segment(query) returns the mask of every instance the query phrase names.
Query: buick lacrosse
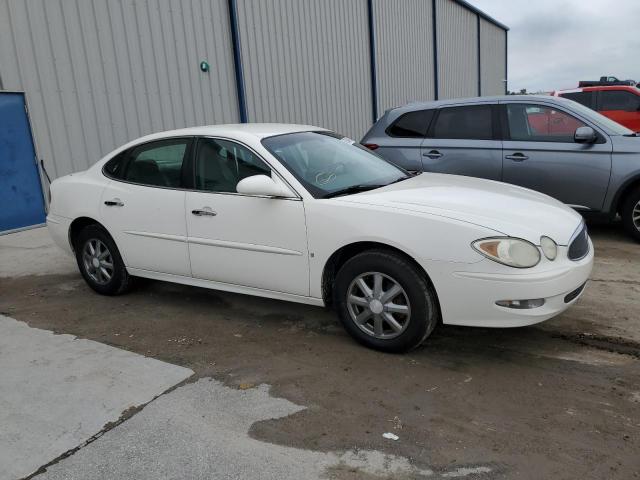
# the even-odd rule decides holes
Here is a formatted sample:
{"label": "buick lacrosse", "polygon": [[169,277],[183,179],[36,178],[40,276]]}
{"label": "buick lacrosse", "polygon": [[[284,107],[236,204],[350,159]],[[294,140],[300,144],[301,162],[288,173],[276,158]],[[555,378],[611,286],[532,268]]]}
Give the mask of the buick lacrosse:
{"label": "buick lacrosse", "polygon": [[135,276],[335,308],[346,330],[359,342],[379,350],[399,352],[414,348],[426,339],[438,323],[490,327],[518,327],[546,320],[562,312],[580,296],[593,266],[593,248],[580,214],[547,196],[521,187],[468,177],[427,173],[412,175],[341,135],[308,125],[248,124],[190,128],[148,135],[115,150],[86,171],[59,178],[52,183],[48,227],[55,242],[75,256],[80,272],[90,287],[102,295],[125,293]]}

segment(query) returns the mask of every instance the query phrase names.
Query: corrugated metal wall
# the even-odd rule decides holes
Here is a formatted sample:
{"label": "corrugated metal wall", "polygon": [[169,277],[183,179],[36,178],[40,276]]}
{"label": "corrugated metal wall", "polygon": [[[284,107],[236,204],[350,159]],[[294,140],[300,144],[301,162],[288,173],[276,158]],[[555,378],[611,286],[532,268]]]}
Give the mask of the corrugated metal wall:
{"label": "corrugated metal wall", "polygon": [[248,121],[308,123],[330,128],[357,139],[363,135],[371,124],[372,112],[368,30],[366,0],[271,0],[238,0],[238,17],[242,58],[247,98]]}
{"label": "corrugated metal wall", "polygon": [[483,19],[480,19],[481,57],[481,85],[482,95],[504,95],[506,86],[504,80],[507,78],[505,69],[506,65],[505,57],[506,53],[506,40],[507,32],[503,29]]}
{"label": "corrugated metal wall", "polygon": [[450,0],[437,0],[436,6],[438,59],[439,97],[441,99],[464,97],[478,96],[478,60],[477,56],[478,46],[477,23],[477,15],[457,3]]}
{"label": "corrugated metal wall", "polygon": [[[0,89],[26,92],[36,147],[54,178],[87,167],[111,149],[146,133],[191,125],[236,122],[240,120],[227,0],[0,0]],[[368,0],[237,0],[238,28],[249,122],[265,121],[307,123],[331,128],[357,139],[370,127],[373,115],[368,13]],[[435,98],[432,0],[372,0],[378,112],[410,101]],[[439,98],[478,95],[478,14],[454,0],[436,0]],[[480,17],[482,95],[504,92],[506,31]],[[211,64],[210,73],[201,73],[198,62],[205,59]]]}
{"label": "corrugated metal wall", "polygon": [[[4,89],[26,92],[38,155],[44,159],[53,177],[84,169],[115,147],[146,133],[192,125],[239,121],[226,0],[202,0],[162,2],[141,0],[102,1],[98,0],[0,0],[0,73]],[[207,59],[211,66],[209,74],[200,72],[199,61]]]}
{"label": "corrugated metal wall", "polygon": [[433,100],[435,95],[434,80],[433,27],[432,2],[427,0],[374,0],[373,4],[377,79],[378,93],[378,110],[381,115],[386,109],[404,104],[413,100]]}

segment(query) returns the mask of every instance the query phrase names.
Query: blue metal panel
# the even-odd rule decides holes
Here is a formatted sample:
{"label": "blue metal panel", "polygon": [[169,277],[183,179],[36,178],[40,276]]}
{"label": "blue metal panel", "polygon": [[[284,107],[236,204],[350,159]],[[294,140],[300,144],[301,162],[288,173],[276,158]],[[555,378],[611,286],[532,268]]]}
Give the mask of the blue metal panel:
{"label": "blue metal panel", "polygon": [[32,137],[25,107],[24,95],[20,93],[0,93],[0,232],[13,230],[45,223],[45,213],[43,197]]}

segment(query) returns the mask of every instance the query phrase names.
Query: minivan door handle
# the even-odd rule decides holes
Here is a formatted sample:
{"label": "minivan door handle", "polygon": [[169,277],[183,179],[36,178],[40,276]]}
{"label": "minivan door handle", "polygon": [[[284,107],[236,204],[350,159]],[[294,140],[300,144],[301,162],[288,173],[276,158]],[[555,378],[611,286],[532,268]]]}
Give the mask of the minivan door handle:
{"label": "minivan door handle", "polygon": [[511,155],[506,155],[505,158],[511,160],[520,162],[528,159],[530,158],[522,153],[518,152]]}
{"label": "minivan door handle", "polygon": [[104,201],[104,204],[107,206],[116,206],[120,207],[124,206],[124,202],[122,202],[119,198],[115,198],[111,200]]}
{"label": "minivan door handle", "polygon": [[433,159],[437,159],[442,157],[444,155],[437,150],[431,150],[431,151],[423,153],[423,156]]}

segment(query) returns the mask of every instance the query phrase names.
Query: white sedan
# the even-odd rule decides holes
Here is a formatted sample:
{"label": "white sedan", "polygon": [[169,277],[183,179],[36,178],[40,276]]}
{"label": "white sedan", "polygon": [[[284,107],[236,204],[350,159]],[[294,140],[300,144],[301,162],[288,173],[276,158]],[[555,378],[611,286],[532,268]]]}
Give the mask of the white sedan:
{"label": "white sedan", "polygon": [[546,195],[502,183],[459,176],[424,173],[415,177],[338,134],[317,127],[273,124],[249,124],[189,128],[145,136],[114,151],[88,170],[57,179],[51,186],[51,204],[47,222],[51,235],[60,246],[75,255],[81,274],[92,289],[108,296],[122,293],[130,286],[132,277],[142,277],[334,308],[348,332],[363,345],[386,351],[406,351],[422,343],[439,323],[491,327],[513,327],[537,323],[561,313],[580,296],[593,266],[593,248],[580,215]]}

